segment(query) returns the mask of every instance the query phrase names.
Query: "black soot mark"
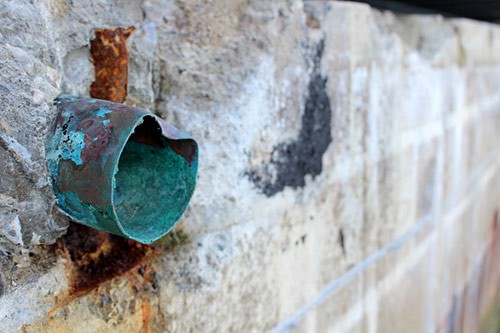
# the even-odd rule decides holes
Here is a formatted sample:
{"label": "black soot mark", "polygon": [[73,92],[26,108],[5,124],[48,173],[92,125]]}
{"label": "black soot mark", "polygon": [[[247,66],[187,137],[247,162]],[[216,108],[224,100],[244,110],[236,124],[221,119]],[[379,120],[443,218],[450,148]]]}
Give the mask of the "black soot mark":
{"label": "black soot mark", "polygon": [[[274,147],[271,160],[261,169],[264,171],[253,170],[246,172],[246,176],[267,196],[270,197],[283,190],[287,186],[294,188],[305,187],[305,175],[318,176],[322,171],[322,157],[332,140],[330,126],[332,114],[330,101],[326,91],[326,85],[327,79],[321,75],[321,60],[324,49],[324,39],[318,45],[313,59],[314,65],[309,84],[304,113],[302,117],[302,126],[298,137],[294,142],[281,143]],[[273,174],[268,170],[274,170]]]}

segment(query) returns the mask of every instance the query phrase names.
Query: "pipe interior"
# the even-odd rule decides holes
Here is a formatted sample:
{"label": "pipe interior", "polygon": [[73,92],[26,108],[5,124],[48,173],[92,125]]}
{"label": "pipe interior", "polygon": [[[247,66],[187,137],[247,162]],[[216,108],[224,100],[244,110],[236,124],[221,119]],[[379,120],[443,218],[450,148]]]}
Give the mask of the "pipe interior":
{"label": "pipe interior", "polygon": [[169,140],[162,136],[160,126],[153,117],[145,117],[143,123],[136,127],[134,133],[129,139],[121,154],[115,179],[115,186],[113,192],[114,205],[117,216],[126,232],[132,237],[149,242],[171,229],[184,211],[194,190],[195,180],[186,159],[177,153],[176,147],[190,144],[192,140]]}

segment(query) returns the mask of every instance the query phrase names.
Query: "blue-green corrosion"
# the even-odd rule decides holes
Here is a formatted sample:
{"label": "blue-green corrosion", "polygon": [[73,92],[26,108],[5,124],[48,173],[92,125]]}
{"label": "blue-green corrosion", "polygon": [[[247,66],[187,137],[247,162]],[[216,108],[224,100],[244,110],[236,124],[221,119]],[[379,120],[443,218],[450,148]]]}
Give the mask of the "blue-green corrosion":
{"label": "blue-green corrosion", "polygon": [[[193,174],[193,165],[189,165],[184,158],[174,152],[169,148],[162,148],[145,145],[134,142],[129,142],[122,153],[119,165],[119,172],[115,175],[116,185],[114,196],[114,205],[116,213],[122,223],[131,233],[140,234],[155,234],[163,230],[170,230],[179,218],[183,212],[176,207],[185,207],[189,200],[190,194],[195,186],[194,179],[188,175]],[[164,214],[157,215],[158,206],[162,208]],[[151,221],[146,225],[140,222],[144,220]],[[143,156],[151,156],[147,159],[141,158]],[[144,188],[142,184],[149,184]]]}
{"label": "blue-green corrosion", "polygon": [[85,146],[85,139],[84,141],[85,134],[77,131],[69,133],[61,127],[61,128],[56,129],[52,139],[66,144],[60,145],[55,146],[55,149],[47,152],[47,156],[49,171],[53,174],[57,172],[58,165],[60,160],[69,160],[73,161],[77,165],[81,165],[83,162],[81,157],[81,153]]}
{"label": "blue-green corrosion", "polygon": [[198,165],[198,148],[196,142],[187,134],[175,128],[149,112],[124,105],[100,100],[62,95],[55,102],[58,109],[58,116],[47,139],[46,148],[47,163],[59,208],[74,220],[85,225],[129,238],[148,244],[163,236],[174,226],[184,213],[195,188]]}

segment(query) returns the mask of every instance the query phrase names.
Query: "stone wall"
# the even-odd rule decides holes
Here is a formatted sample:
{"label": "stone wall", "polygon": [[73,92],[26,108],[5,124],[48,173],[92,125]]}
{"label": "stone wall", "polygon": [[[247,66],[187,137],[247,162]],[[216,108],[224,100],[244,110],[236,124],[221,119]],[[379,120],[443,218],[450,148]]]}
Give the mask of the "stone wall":
{"label": "stone wall", "polygon": [[[0,332],[191,332],[331,331],[336,332],[474,332],[497,295],[500,284],[500,112],[500,27],[464,19],[444,19],[438,16],[399,16],[349,2],[111,0],[107,1],[9,0],[0,2]],[[91,239],[84,230],[74,244],[67,240],[75,233],[67,219],[56,209],[45,164],[44,139],[56,112],[51,102],[62,92],[87,97],[95,74],[88,47],[96,28],[136,27],[127,42],[130,53],[127,104],[147,108],[195,136],[200,146],[200,168],[197,189],[187,212],[175,231],[151,247],[111,239],[113,246],[92,249],[102,273],[98,278],[86,271],[87,288],[79,288],[82,260],[73,256]],[[129,263],[123,258],[138,251],[143,254]]]}

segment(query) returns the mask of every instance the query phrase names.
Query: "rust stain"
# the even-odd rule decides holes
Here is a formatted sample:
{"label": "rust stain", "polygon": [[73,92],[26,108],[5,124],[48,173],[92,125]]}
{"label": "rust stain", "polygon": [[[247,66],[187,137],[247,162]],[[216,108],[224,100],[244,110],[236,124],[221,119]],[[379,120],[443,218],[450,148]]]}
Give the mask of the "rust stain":
{"label": "rust stain", "polygon": [[158,288],[156,278],[156,271],[149,265],[140,265],[137,269],[131,272],[127,277],[130,285],[135,295],[135,299],[140,302],[141,320],[141,333],[151,333],[151,323],[154,315],[153,308],[149,294],[149,292],[156,290]]}
{"label": "rust stain", "polygon": [[54,307],[48,312],[48,318],[52,318],[58,310],[66,306],[77,298],[84,296],[96,290],[105,282],[117,277],[127,279],[134,293],[136,301],[140,302],[142,332],[149,332],[151,328],[151,322],[154,318],[155,312],[151,302],[150,295],[158,290],[158,284],[156,271],[150,264],[152,260],[165,253],[174,251],[188,241],[188,237],[180,230],[167,235],[154,245],[146,245],[124,238],[75,223],[71,223],[66,234],[52,247],[56,253],[68,259],[67,268],[69,287],[65,294],[56,298]]}
{"label": "rust stain", "polygon": [[314,29],[320,29],[320,27],[321,27],[319,22],[312,14],[308,13],[306,19],[306,23],[309,28]]}
{"label": "rust stain", "polygon": [[133,26],[128,28],[104,29],[95,29],[95,37],[90,44],[90,51],[94,62],[95,72],[95,80],[92,84],[90,90],[91,97],[120,103],[125,100],[127,92],[129,53],[126,41],[131,34],[135,29]]}
{"label": "rust stain", "polygon": [[156,254],[155,248],[128,239],[97,230],[75,223],[71,223],[65,236],[59,240],[58,246],[70,261],[70,287],[68,291],[69,296],[82,296],[97,288],[102,283],[124,274],[146,261],[151,260]]}
{"label": "rust stain", "polygon": [[149,333],[151,332],[150,327],[150,323],[152,315],[152,309],[151,305],[149,301],[143,298],[141,306],[142,314],[142,324],[141,333]]}

